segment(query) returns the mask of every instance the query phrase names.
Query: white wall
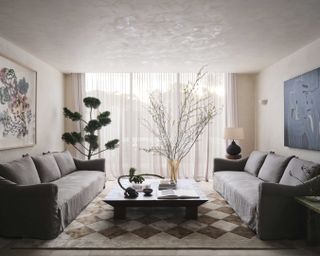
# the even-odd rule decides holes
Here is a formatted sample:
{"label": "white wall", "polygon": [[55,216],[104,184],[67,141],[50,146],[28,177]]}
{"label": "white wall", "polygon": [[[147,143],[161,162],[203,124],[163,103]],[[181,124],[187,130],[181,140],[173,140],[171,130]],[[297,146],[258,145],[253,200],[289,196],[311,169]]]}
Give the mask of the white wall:
{"label": "white wall", "polygon": [[255,98],[254,100],[255,92],[254,90],[255,86],[255,79],[254,75],[246,74],[236,74],[236,81],[238,93],[237,97],[238,103],[238,111],[239,127],[243,127],[245,135],[245,139],[239,142],[242,150],[242,156],[245,157],[249,155],[254,149],[255,141],[254,143],[255,135],[254,137],[255,131],[254,110]]}
{"label": "white wall", "polygon": [[[284,100],[283,87],[284,81],[314,69],[320,67],[320,38],[312,43],[299,50],[260,72],[256,78],[256,98],[255,102],[256,106],[256,149],[270,151],[271,150],[284,155],[296,155],[304,159],[320,162],[320,152],[318,151],[303,150],[284,147]],[[258,102],[259,99],[268,99],[268,105],[260,105]]]}
{"label": "white wall", "polygon": [[64,145],[61,139],[61,136],[64,130],[64,120],[62,112],[64,101],[63,78],[63,74],[47,64],[36,58],[27,52],[16,46],[4,39],[0,37],[0,54],[16,61],[29,67],[37,72],[37,142],[36,146],[23,148],[0,151],[0,163],[21,157],[22,154],[29,153],[30,155],[34,155],[49,151],[62,150],[64,149]]}

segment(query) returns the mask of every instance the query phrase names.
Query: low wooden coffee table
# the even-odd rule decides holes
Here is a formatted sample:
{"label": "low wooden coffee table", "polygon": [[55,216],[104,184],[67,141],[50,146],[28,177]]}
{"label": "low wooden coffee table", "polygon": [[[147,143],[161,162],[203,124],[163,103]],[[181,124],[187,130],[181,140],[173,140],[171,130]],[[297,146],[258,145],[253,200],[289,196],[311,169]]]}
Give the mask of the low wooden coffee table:
{"label": "low wooden coffee table", "polygon": [[[126,219],[126,208],[131,207],[185,207],[185,219],[197,219],[198,215],[198,206],[208,201],[208,200],[194,180],[188,179],[179,179],[177,183],[177,189],[192,189],[196,191],[200,198],[192,199],[158,199],[157,196],[158,190],[159,180],[154,179],[152,180],[150,179],[151,186],[153,190],[152,197],[146,197],[142,191],[136,199],[128,199],[124,198],[124,191],[117,185],[112,189],[103,201],[110,205],[114,207],[114,219]],[[126,188],[128,186],[131,184],[127,184]]]}

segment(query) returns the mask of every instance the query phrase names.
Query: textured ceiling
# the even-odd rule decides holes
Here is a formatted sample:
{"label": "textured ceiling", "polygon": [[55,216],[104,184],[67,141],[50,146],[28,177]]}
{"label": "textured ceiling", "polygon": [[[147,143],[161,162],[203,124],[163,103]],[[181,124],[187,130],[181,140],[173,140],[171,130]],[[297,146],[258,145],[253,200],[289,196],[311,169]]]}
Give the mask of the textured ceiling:
{"label": "textured ceiling", "polygon": [[208,64],[208,70],[238,72],[256,72],[320,37],[320,0],[314,0],[129,0],[125,1],[89,0],[1,0],[0,17],[0,36],[10,41],[64,72],[137,71],[196,71],[201,65]]}

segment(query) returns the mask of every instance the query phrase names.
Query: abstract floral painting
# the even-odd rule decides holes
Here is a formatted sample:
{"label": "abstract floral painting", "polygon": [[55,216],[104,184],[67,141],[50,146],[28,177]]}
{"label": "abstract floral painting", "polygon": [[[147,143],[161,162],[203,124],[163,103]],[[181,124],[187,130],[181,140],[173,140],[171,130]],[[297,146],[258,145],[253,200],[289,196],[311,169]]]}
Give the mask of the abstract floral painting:
{"label": "abstract floral painting", "polygon": [[12,148],[25,147],[34,145],[36,140],[36,72],[15,62],[1,56],[0,57],[0,150]]}

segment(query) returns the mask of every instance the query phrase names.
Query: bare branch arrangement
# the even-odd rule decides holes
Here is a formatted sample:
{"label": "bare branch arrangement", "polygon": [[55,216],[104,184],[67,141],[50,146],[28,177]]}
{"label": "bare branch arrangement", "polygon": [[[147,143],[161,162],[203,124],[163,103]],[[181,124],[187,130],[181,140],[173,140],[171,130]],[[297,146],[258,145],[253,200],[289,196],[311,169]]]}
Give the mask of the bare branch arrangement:
{"label": "bare branch arrangement", "polygon": [[178,106],[178,111],[177,116],[174,120],[172,116],[168,111],[163,101],[163,97],[162,93],[153,93],[149,96],[150,104],[148,111],[152,118],[152,122],[151,123],[144,119],[143,125],[159,140],[159,145],[142,149],[147,152],[151,152],[159,154],[165,157],[169,160],[175,160],[179,162],[188,154],[210,121],[218,113],[211,96],[199,97],[197,92],[199,88],[199,82],[205,75],[202,67],[197,74],[194,82],[190,82],[182,87],[182,95],[181,102],[177,102]]}

